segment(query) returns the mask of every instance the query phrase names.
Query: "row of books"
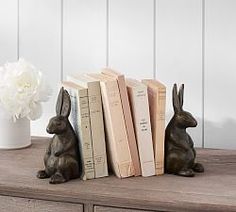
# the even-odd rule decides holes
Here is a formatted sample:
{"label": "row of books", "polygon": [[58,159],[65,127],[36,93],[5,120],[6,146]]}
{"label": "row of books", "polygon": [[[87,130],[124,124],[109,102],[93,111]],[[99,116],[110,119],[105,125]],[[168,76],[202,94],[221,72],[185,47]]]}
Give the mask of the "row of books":
{"label": "row of books", "polygon": [[164,85],[157,81],[152,79],[148,79],[140,81],[133,79],[125,79],[124,75],[110,69],[104,69],[99,73],[87,74],[68,76],[66,81],[61,84],[67,89],[71,97],[72,109],[70,119],[74,129],[79,139],[80,154],[82,162],[82,179],[84,180],[108,176],[108,166],[112,169],[115,175],[120,178],[124,178],[132,176],[147,176],[160,175],[164,173],[164,140],[166,89]]}

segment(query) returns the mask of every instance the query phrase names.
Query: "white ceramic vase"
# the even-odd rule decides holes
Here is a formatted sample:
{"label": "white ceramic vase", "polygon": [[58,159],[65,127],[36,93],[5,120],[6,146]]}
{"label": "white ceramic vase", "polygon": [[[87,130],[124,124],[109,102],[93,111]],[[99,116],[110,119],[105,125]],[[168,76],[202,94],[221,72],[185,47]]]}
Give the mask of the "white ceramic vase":
{"label": "white ceramic vase", "polygon": [[18,149],[26,147],[31,145],[30,125],[30,121],[26,118],[19,119],[14,122],[6,113],[3,109],[0,108],[0,149]]}

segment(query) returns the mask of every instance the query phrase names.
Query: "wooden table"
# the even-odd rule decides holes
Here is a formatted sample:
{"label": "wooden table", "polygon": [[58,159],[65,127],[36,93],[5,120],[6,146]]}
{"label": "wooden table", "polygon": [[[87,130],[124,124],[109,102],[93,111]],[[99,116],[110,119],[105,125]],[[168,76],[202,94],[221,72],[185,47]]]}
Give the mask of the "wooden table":
{"label": "wooden table", "polygon": [[64,184],[58,185],[52,185],[48,183],[48,179],[44,180],[40,180],[36,178],[36,172],[43,167],[43,157],[48,139],[33,138],[33,143],[31,147],[26,149],[10,151],[0,151],[0,212],[24,212],[22,211],[30,212],[35,211],[50,212],[54,211],[61,212],[79,212],[83,211],[108,212],[112,212],[163,211],[236,211],[236,151],[222,150],[198,149],[198,160],[204,164],[206,170],[204,174],[198,174],[193,178],[186,178],[170,175],[147,177],[134,177],[126,179],[119,179],[113,176],[99,179],[86,181],[74,180]]}

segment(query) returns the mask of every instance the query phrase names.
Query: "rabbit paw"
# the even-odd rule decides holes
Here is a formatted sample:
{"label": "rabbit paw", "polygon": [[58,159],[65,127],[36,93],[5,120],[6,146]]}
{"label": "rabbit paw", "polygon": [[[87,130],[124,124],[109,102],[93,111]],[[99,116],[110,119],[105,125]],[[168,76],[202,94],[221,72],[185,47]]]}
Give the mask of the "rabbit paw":
{"label": "rabbit paw", "polygon": [[49,177],[45,170],[41,170],[37,172],[37,178],[42,179],[49,178]]}
{"label": "rabbit paw", "polygon": [[182,170],[177,173],[177,175],[187,177],[194,177],[194,173],[192,169],[185,169],[187,170]]}
{"label": "rabbit paw", "polygon": [[200,173],[204,172],[204,168],[202,164],[200,163],[195,163],[193,167],[193,169],[195,172],[199,172]]}
{"label": "rabbit paw", "polygon": [[57,172],[57,173],[54,174],[51,178],[49,182],[51,184],[58,184],[66,182],[66,179],[64,178],[62,174]]}

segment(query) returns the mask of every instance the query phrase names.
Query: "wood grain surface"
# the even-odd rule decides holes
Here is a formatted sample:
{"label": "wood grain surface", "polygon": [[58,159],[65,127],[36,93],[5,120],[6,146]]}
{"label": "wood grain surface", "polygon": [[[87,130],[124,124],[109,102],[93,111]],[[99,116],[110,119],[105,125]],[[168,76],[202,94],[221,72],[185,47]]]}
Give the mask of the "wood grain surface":
{"label": "wood grain surface", "polygon": [[65,203],[60,202],[46,201],[33,199],[14,197],[0,196],[0,211],[3,212],[56,212],[83,212],[83,205],[79,204],[75,204]]}
{"label": "wood grain surface", "polygon": [[85,181],[75,180],[59,185],[49,185],[48,179],[40,180],[36,178],[36,172],[43,167],[43,156],[49,139],[41,138],[33,138],[31,147],[26,149],[10,151],[0,151],[0,195],[3,195],[50,201],[85,204],[103,206],[128,208],[135,209],[169,211],[236,211],[236,151],[228,150],[198,149],[198,160],[204,164],[206,171],[202,174],[198,174],[193,178],[185,178],[172,175],[168,175],[149,177],[134,177],[126,179],[119,179],[113,176],[99,179]]}

